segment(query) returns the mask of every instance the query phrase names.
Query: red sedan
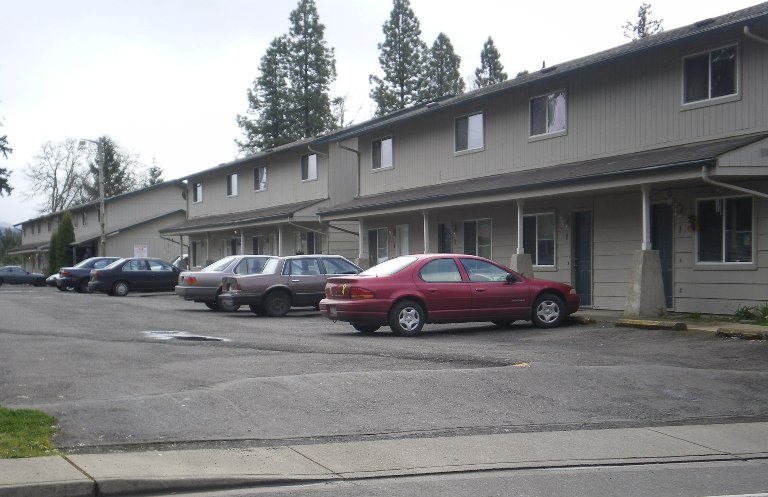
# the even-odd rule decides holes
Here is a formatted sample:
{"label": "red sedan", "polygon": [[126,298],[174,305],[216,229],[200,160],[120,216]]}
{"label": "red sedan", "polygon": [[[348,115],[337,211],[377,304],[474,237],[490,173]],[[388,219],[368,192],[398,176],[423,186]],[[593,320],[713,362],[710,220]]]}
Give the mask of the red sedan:
{"label": "red sedan", "polygon": [[579,309],[579,297],[570,285],[541,279],[527,278],[501,265],[480,257],[460,254],[427,254],[403,256],[386,261],[355,276],[336,277],[329,280],[325,289],[325,297],[319,304],[323,315],[332,320],[350,322],[355,329],[364,333],[372,333],[387,323],[395,334],[410,336],[418,334],[426,323],[472,322],[489,321],[504,328],[517,320],[531,320],[536,326],[548,328],[560,325],[572,313]]}

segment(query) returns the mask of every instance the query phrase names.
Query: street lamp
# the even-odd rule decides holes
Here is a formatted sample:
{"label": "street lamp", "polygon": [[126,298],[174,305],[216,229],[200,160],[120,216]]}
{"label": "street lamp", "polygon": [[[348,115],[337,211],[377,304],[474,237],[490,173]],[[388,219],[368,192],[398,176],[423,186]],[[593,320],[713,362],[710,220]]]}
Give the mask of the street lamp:
{"label": "street lamp", "polygon": [[98,179],[99,195],[99,211],[100,233],[100,248],[98,256],[106,256],[106,244],[105,221],[105,209],[104,186],[104,168],[103,145],[101,141],[102,140],[80,139],[79,144],[80,147],[84,147],[87,142],[92,143],[97,145],[97,161],[99,173]]}

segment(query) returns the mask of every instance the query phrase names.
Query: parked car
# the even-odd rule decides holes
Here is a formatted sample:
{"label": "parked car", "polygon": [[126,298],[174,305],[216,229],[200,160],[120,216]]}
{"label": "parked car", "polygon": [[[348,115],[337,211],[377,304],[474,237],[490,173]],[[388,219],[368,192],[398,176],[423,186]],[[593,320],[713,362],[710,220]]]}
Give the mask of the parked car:
{"label": "parked car", "polygon": [[222,290],[222,280],[225,276],[254,274],[262,272],[267,262],[275,257],[260,255],[232,255],[224,258],[198,271],[184,271],[180,273],[175,291],[178,296],[186,300],[204,303],[209,309],[230,312],[237,311],[240,305],[228,305],[218,301]]}
{"label": "parked car", "polygon": [[472,322],[489,321],[501,327],[507,327],[517,320],[530,320],[538,327],[552,327],[562,324],[568,315],[578,310],[580,300],[574,288],[569,285],[552,281],[525,277],[504,266],[480,257],[460,254],[424,254],[398,257],[379,264],[353,277],[339,277],[329,280],[325,289],[326,298],[320,301],[320,312],[329,319],[351,323],[358,332],[371,333],[388,324],[395,334],[410,336],[418,334],[426,323]]}
{"label": "parked car", "polygon": [[292,306],[312,306],[317,307],[324,294],[327,277],[349,274],[358,274],[362,269],[345,258],[337,255],[323,255],[319,254],[278,257],[268,260],[261,274],[224,277],[222,283],[222,293],[219,298],[219,302],[227,306],[248,305],[252,312],[259,315],[264,314],[275,317],[286,315]]}
{"label": "parked car", "polygon": [[88,286],[90,292],[100,291],[115,296],[124,296],[133,291],[173,291],[178,279],[180,270],[167,261],[155,258],[122,258],[101,269],[91,269]]}
{"label": "parked car", "polygon": [[4,284],[28,284],[36,286],[45,286],[46,282],[46,277],[42,274],[27,271],[20,266],[2,266],[0,269],[0,287]]}
{"label": "parked car", "polygon": [[46,278],[45,282],[46,286],[57,287],[58,283],[59,275],[58,273],[54,273]]}
{"label": "parked car", "polygon": [[89,291],[88,287],[90,278],[91,269],[99,269],[105,267],[119,259],[119,257],[92,257],[82,261],[71,267],[64,267],[60,268],[56,282],[56,287],[63,292],[73,287],[79,293],[85,293]]}

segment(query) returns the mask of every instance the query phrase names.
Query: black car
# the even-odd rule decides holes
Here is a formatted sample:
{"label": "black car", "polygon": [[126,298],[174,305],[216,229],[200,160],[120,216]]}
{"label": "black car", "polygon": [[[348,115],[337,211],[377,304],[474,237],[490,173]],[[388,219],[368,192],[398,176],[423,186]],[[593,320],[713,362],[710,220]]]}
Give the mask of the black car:
{"label": "black car", "polygon": [[37,273],[29,272],[19,266],[2,266],[0,269],[0,287],[4,284],[28,284],[36,286],[45,286],[46,282],[46,278],[43,274]]}
{"label": "black car", "polygon": [[103,268],[90,270],[89,292],[99,291],[114,296],[125,296],[131,291],[174,291],[180,270],[167,261],[155,258],[122,258]]}
{"label": "black car", "polygon": [[98,269],[103,268],[121,258],[117,257],[92,257],[82,261],[71,267],[61,267],[55,284],[59,290],[64,291],[73,288],[79,293],[84,293],[89,291],[88,287],[91,269]]}

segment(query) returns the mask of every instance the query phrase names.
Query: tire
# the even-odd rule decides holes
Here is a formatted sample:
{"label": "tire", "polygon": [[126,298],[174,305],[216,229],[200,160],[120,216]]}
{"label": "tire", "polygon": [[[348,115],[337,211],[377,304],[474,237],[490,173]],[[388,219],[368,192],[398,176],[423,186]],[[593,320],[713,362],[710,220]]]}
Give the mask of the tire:
{"label": "tire", "polygon": [[113,286],[112,291],[112,295],[122,297],[127,296],[130,291],[130,287],[126,281],[117,281]]}
{"label": "tire", "polygon": [[381,327],[377,325],[367,325],[352,323],[352,327],[357,331],[363,334],[371,334],[377,331]]}
{"label": "tire", "polygon": [[248,306],[250,310],[254,315],[260,316],[264,315],[264,309],[260,305],[252,304]]}
{"label": "tire", "polygon": [[420,333],[425,323],[426,314],[421,305],[413,301],[401,301],[394,305],[389,313],[388,320],[389,325],[394,334],[404,336],[414,336]]}
{"label": "tire", "polygon": [[68,290],[67,286],[63,285],[58,285],[57,283],[56,287],[59,291],[66,292]]}
{"label": "tire", "polygon": [[263,308],[266,314],[271,317],[281,317],[286,315],[290,309],[291,305],[291,300],[289,295],[285,292],[276,290],[268,294],[264,300]]}
{"label": "tire", "polygon": [[531,319],[534,325],[541,328],[550,328],[558,326],[563,323],[567,314],[567,310],[563,299],[554,294],[542,294],[535,299],[532,309],[532,315]]}
{"label": "tire", "polygon": [[225,304],[225,303],[218,300],[218,294],[217,297],[215,304],[217,306],[217,310],[223,312],[237,312],[240,307],[240,305],[234,304]]}
{"label": "tire", "polygon": [[33,286],[36,287],[42,287],[46,286],[46,284],[45,279],[38,279],[33,282]]}
{"label": "tire", "polygon": [[217,302],[206,302],[204,303],[207,308],[213,311],[218,311],[219,309]]}
{"label": "tire", "polygon": [[90,293],[88,286],[89,280],[87,279],[83,279],[81,280],[75,284],[74,288],[77,293]]}
{"label": "tire", "polygon": [[516,321],[512,320],[508,320],[510,321],[492,321],[492,323],[496,326],[500,328],[509,328]]}

